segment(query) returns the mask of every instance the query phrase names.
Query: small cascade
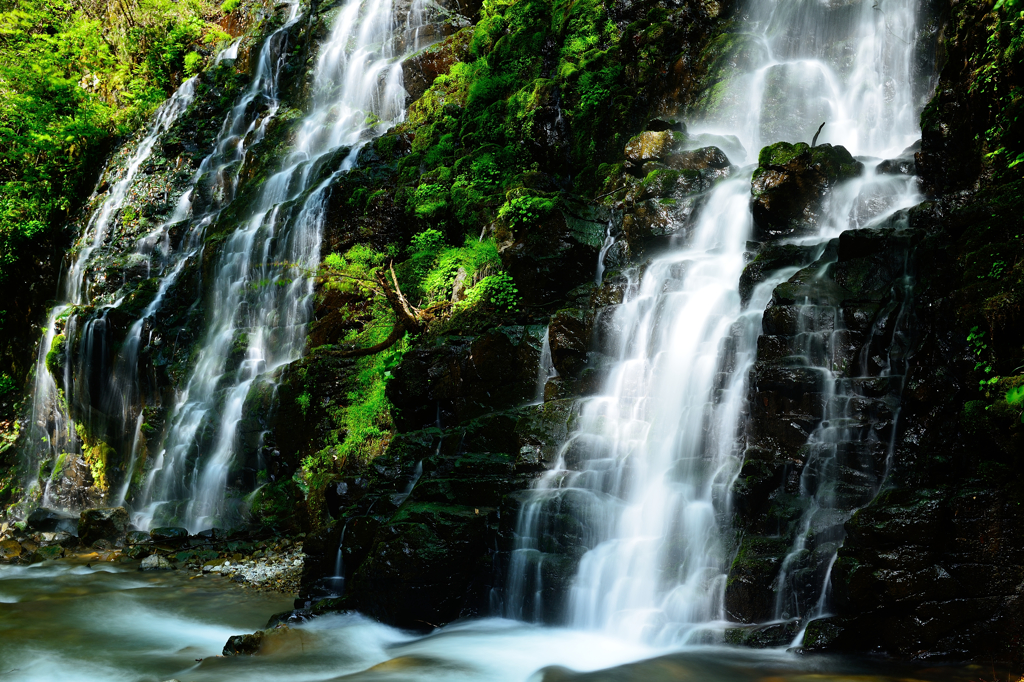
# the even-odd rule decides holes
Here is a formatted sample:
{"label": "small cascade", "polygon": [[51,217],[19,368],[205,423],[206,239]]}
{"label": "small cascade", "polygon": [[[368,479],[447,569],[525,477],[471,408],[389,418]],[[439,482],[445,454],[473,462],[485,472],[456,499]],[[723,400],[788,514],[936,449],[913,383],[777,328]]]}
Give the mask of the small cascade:
{"label": "small cascade", "polygon": [[266,180],[244,223],[226,239],[213,273],[207,328],[194,369],[173,409],[166,438],[148,476],[135,522],[143,528],[170,522],[182,523],[194,531],[235,522],[244,510],[241,498],[228,499],[229,478],[237,450],[236,432],[248,394],[256,387],[273,390],[277,370],[301,356],[313,286],[309,275],[319,264],[322,223],[333,179],[353,166],[357,153],[366,140],[383,132],[404,115],[405,94],[396,40],[400,34],[391,2],[370,3],[350,0],[340,9],[330,36],[321,47],[314,77],[312,110],[300,125],[281,170]]}
{"label": "small cascade", "polygon": [[[87,432],[115,445],[126,461],[113,503],[122,504],[128,499],[145,441],[141,431],[143,407],[159,402],[159,395],[140,393],[139,353],[151,340],[151,322],[184,270],[202,251],[205,229],[232,199],[246,150],[262,138],[262,132],[276,111],[276,81],[285,53],[287,29],[297,20],[298,3],[291,3],[289,19],[262,44],[255,76],[248,89],[226,117],[212,153],[204,159],[168,219],[138,239],[129,260],[144,262],[147,276],[158,275],[157,292],[130,327],[113,359],[106,314],[121,305],[121,299],[105,303],[103,295],[95,296],[82,284],[76,286],[78,299],[54,310],[38,356],[44,361],[56,338],[81,339],[75,348],[64,342],[63,372],[52,378],[44,363],[37,363],[35,400],[41,405],[52,402],[62,412],[49,429],[60,453],[74,452],[80,447],[77,430],[68,412],[72,410],[86,421]],[[105,237],[127,197],[140,167],[146,162],[161,134],[168,130],[193,101],[196,79],[189,79],[157,113],[155,125],[126,166],[127,170],[89,221],[85,234],[91,243],[81,250],[68,278],[86,277],[93,255],[103,251]],[[196,212],[193,197],[203,185],[218,199],[207,202],[204,209]],[[217,54],[215,63],[237,58],[238,40]],[[187,222],[187,230],[176,249],[171,247],[170,230]],[[83,306],[87,316],[89,302],[100,309],[83,322],[74,306]],[[50,481],[43,502],[58,507],[62,501],[49,499]],[[58,398],[54,403],[48,396],[51,382]],[[56,334],[57,325],[63,326],[63,335]]]}
{"label": "small cascade", "polygon": [[537,404],[544,402],[545,391],[548,381],[559,376],[558,372],[553,363],[550,342],[550,327],[546,327],[544,332],[538,366],[536,386],[534,400]]}
{"label": "small cascade", "polygon": [[[845,536],[844,525],[855,511],[875,498],[887,474],[891,459],[912,329],[908,315],[913,293],[913,277],[905,265],[897,275],[879,321],[874,324],[860,344],[850,344],[864,333],[846,328],[843,309],[824,296],[805,299],[799,307],[801,327],[796,336],[801,351],[790,358],[792,367],[804,367],[820,375],[824,409],[822,419],[808,439],[807,454],[799,480],[799,495],[807,504],[800,518],[793,545],[782,563],[775,587],[775,619],[782,621],[799,618],[803,623],[828,614],[830,575],[839,547]],[[802,629],[793,645],[801,645]],[[832,265],[825,259],[822,271]]]}
{"label": "small cascade", "polygon": [[[613,309],[598,351],[616,360],[601,395],[580,401],[577,425],[551,467],[521,504],[501,609],[507,617],[569,624],[666,645],[717,641],[727,622],[724,601],[727,571],[735,553],[730,492],[744,459],[747,382],[756,358],[763,314],[778,287],[802,269],[794,266],[773,272],[742,301],[738,287],[751,233],[749,167],[715,183],[686,225],[679,225],[675,245],[668,253],[623,273],[624,302]],[[692,139],[726,146],[732,163],[752,163],[763,146],[779,141],[810,142],[823,120],[820,142],[843,146],[863,159],[867,173],[832,189],[814,233],[791,237],[787,242],[813,253],[826,274],[829,242],[848,229],[877,227],[918,201],[915,179],[875,173],[879,160],[899,155],[919,137],[912,73],[915,0],[887,0],[877,3],[822,3],[815,0],[750,1],[737,38],[757,57],[721,85],[715,111],[689,128]],[[802,336],[808,372],[828,391],[827,407],[807,447],[814,452],[803,473],[802,492],[809,506],[803,531],[779,580],[778,618],[795,616],[789,603],[797,598],[801,615],[826,608],[825,585],[849,510],[871,499],[885,474],[886,449],[895,416],[890,395],[867,405],[863,399],[877,378],[900,380],[896,357],[869,371],[875,356],[861,358],[862,368],[842,367],[822,333],[843,339],[841,326],[810,323]],[[836,319],[823,288],[821,300],[807,300],[806,315],[813,320]],[[843,477],[854,471],[858,489],[846,491]],[[910,287],[905,277],[894,296],[904,301]],[[790,587],[798,573],[811,587],[799,590]],[[796,557],[816,556],[798,572]]]}

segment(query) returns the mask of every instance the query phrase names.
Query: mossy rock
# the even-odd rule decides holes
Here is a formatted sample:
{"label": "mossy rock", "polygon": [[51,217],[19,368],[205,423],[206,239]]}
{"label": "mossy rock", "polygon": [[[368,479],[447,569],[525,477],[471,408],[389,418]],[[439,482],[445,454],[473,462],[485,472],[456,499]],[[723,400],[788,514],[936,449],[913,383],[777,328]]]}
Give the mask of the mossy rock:
{"label": "mossy rock", "polygon": [[839,183],[855,178],[863,173],[863,164],[855,160],[844,147],[824,144],[812,147],[804,143],[779,142],[761,149],[758,159],[759,164],[752,177],[751,192],[753,198],[752,209],[757,239],[767,239],[815,232],[822,218],[827,195]]}

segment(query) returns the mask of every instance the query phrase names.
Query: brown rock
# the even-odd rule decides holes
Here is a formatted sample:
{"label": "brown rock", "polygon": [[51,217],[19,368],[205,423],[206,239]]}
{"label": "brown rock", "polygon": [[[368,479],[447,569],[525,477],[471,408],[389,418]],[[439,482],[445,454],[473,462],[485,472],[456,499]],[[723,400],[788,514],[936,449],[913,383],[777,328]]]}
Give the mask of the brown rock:
{"label": "brown rock", "polygon": [[20,557],[23,553],[23,549],[19,543],[13,540],[5,540],[0,543],[0,559],[12,559]]}
{"label": "brown rock", "polygon": [[657,160],[663,158],[669,154],[676,141],[671,131],[664,131],[647,131],[639,134],[630,139],[625,148],[625,154],[628,160],[641,164],[646,161]]}

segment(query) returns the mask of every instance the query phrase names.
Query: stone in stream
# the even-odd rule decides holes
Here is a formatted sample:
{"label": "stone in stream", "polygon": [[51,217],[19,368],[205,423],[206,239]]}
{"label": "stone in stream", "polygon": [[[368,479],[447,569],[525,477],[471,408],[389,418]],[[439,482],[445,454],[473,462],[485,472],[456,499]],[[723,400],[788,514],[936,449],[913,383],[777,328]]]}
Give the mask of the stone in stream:
{"label": "stone in stream", "polygon": [[263,640],[264,635],[263,631],[254,632],[256,633],[230,636],[222,651],[222,656],[253,655],[258,653]]}
{"label": "stone in stream", "polygon": [[54,560],[64,556],[64,548],[58,545],[51,545],[49,546],[41,547],[36,551],[35,556],[40,559],[45,560]]}
{"label": "stone in stream", "polygon": [[169,570],[173,569],[172,563],[162,556],[154,554],[147,557],[141,562],[140,570]]}
{"label": "stone in stream", "polygon": [[100,508],[83,510],[80,515],[78,527],[78,535],[82,544],[87,547],[100,540],[108,540],[113,546],[123,542],[129,520],[126,510],[122,507],[115,508]]}
{"label": "stone in stream", "polygon": [[58,510],[41,507],[33,511],[26,520],[28,530],[35,532],[62,532],[71,534],[75,532],[78,524],[75,515]]}
{"label": "stone in stream", "polygon": [[125,541],[128,546],[143,544],[149,542],[151,538],[150,533],[143,531],[129,531],[126,535]]}
{"label": "stone in stream", "polygon": [[172,545],[181,545],[188,541],[189,533],[185,528],[177,527],[159,527],[151,530],[149,534],[152,541],[156,543]]}
{"label": "stone in stream", "polygon": [[21,556],[23,549],[21,545],[16,540],[5,540],[0,542],[0,559],[15,559]]}
{"label": "stone in stream", "polygon": [[40,542],[43,546],[56,545],[65,548],[70,548],[78,544],[78,538],[69,533],[63,532],[44,532],[39,535]]}

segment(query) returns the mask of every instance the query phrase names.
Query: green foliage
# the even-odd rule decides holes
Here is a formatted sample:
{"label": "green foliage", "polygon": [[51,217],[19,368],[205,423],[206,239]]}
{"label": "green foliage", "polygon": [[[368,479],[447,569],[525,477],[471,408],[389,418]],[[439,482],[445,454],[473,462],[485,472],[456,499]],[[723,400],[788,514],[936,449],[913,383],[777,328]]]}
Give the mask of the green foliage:
{"label": "green foliage", "polygon": [[[974,61],[968,93],[980,102],[987,104],[990,110],[989,127],[982,136],[987,152],[985,158],[994,165],[997,173],[1019,178],[1024,172],[1024,89],[1020,84],[1024,71],[1024,0],[998,0],[982,23],[988,34],[984,50],[981,54],[972,55]],[[970,21],[971,3],[965,3],[956,10],[966,13],[958,22]]]}
{"label": "green foliage", "polygon": [[413,236],[408,260],[400,267],[404,292],[423,306],[446,304],[451,301],[454,283],[460,272],[463,272],[464,294],[468,298],[472,295],[474,301],[491,300],[487,297],[481,298],[482,293],[472,294],[492,272],[496,274],[500,267],[500,259],[494,238],[481,240],[467,236],[462,247],[451,247],[446,245],[439,230],[429,229]]}
{"label": "green foliage", "polygon": [[354,246],[344,255],[333,253],[327,256],[322,265],[322,274],[327,278],[326,287],[347,293],[356,293],[367,296],[376,291],[376,280],[375,273],[388,256],[365,245],[359,244]]}
{"label": "green foliage", "polygon": [[0,140],[0,283],[15,281],[19,287],[25,270],[31,271],[34,256],[38,258],[93,181],[112,136],[130,134],[170,94],[186,72],[195,73],[203,59],[197,50],[206,41],[226,35],[203,18],[215,14],[208,0],[127,0],[110,4],[102,0],[10,0],[0,5]]}
{"label": "green foliage", "polygon": [[6,398],[17,391],[17,383],[10,375],[4,372],[5,373],[0,373],[0,401]]}
{"label": "green foliage", "polygon": [[699,50],[714,23],[701,10],[666,10],[656,6],[624,29],[609,17],[609,4],[599,0],[485,0],[478,21],[431,50],[460,57],[411,107],[401,132],[413,134],[412,153],[399,162],[397,196],[411,216],[453,236],[478,233],[481,225],[492,222],[500,210],[513,226],[530,224],[551,208],[550,200],[521,194],[553,194],[561,189],[590,194],[598,189],[600,162],[620,158],[626,140],[646,121],[654,98],[636,98],[637,91],[654,93],[666,86],[670,60],[679,60],[680,30],[693,32],[692,40],[683,41],[686,52]]}
{"label": "green foliage", "polygon": [[50,373],[55,375],[63,369],[65,363],[66,343],[66,338],[64,334],[59,334],[54,336],[50,348],[45,357],[45,364]]}
{"label": "green foliage", "polygon": [[225,0],[221,5],[221,12],[226,14],[230,13],[236,9],[240,4],[242,0]]}
{"label": "green foliage", "polygon": [[488,303],[501,312],[513,312],[518,309],[520,298],[512,277],[506,273],[486,276],[472,288],[464,299],[455,305],[461,309],[469,309],[477,307],[481,303]]}
{"label": "green foliage", "polygon": [[307,414],[311,401],[311,396],[308,391],[304,391],[304,392],[297,396],[295,400],[296,403],[300,408],[303,414]]}
{"label": "green foliage", "polygon": [[522,195],[514,198],[504,204],[499,210],[499,217],[509,222],[512,227],[517,228],[529,226],[542,220],[555,207],[555,201],[547,198],[527,195]]}
{"label": "green foliage", "polygon": [[[988,353],[989,345],[984,339],[986,332],[980,331],[978,327],[974,326],[970,331],[967,339],[968,347],[977,360],[974,369],[977,371],[982,371],[987,374],[991,374],[993,370],[993,366],[988,359]],[[998,377],[993,377],[980,380],[980,386],[984,388],[998,381]]]}
{"label": "green foliage", "polygon": [[185,55],[184,60],[184,69],[187,76],[193,76],[201,70],[204,60],[201,54],[193,51]]}

